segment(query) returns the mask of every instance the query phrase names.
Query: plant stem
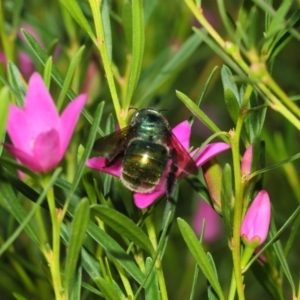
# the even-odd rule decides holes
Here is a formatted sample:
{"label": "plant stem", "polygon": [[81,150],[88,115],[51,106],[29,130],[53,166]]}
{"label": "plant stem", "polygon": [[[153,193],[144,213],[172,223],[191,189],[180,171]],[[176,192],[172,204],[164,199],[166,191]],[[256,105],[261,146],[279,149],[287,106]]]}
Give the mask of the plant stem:
{"label": "plant stem", "polygon": [[97,39],[94,41],[96,46],[100,53],[102,60],[107,80],[111,94],[113,103],[118,121],[122,129],[125,124],[125,120],[121,116],[120,112],[121,108],[117,92],[113,75],[112,66],[112,62],[108,54],[108,50],[106,45],[106,41],[105,37],[100,8],[101,6],[101,0],[88,0],[92,11],[96,31],[96,35]]}
{"label": "plant stem", "polygon": [[235,278],[235,282],[237,289],[239,300],[244,300],[243,280],[241,270],[241,265],[240,248],[241,244],[240,239],[240,229],[242,216],[243,204],[243,186],[241,182],[240,157],[239,145],[240,141],[240,137],[243,124],[244,117],[241,115],[237,122],[236,130],[231,136],[231,143],[233,159],[234,178],[235,194],[234,214],[233,225],[232,253],[233,259],[234,270]]}
{"label": "plant stem", "polygon": [[[46,257],[49,264],[50,268],[55,296],[55,300],[61,300],[65,299],[65,297],[62,286],[60,270],[60,237],[61,219],[58,214],[59,214],[59,210],[56,209],[54,194],[53,187],[48,189],[47,198],[49,208],[52,225],[52,249],[47,249],[45,253],[46,253]],[[46,175],[43,181],[43,187],[47,186],[49,179]]]}
{"label": "plant stem", "polygon": [[[167,300],[168,298],[165,281],[163,273],[161,261],[158,255],[155,265],[158,281],[160,287],[161,299],[163,300]],[[152,218],[152,215],[148,215],[150,216],[146,218],[145,222],[148,233],[149,238],[152,244],[155,251],[157,251],[157,239],[155,231],[155,229]]]}

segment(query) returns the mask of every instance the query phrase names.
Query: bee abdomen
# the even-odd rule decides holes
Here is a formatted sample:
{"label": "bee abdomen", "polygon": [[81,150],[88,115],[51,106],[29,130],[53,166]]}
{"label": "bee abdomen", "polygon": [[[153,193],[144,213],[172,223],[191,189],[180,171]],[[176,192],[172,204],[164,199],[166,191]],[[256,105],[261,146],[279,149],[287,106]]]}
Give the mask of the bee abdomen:
{"label": "bee abdomen", "polygon": [[152,143],[147,141],[139,140],[138,139],[131,142],[124,155],[122,175],[121,179],[125,186],[131,190],[142,193],[150,193],[159,182],[164,171],[166,167],[168,159],[168,148],[164,145]]}

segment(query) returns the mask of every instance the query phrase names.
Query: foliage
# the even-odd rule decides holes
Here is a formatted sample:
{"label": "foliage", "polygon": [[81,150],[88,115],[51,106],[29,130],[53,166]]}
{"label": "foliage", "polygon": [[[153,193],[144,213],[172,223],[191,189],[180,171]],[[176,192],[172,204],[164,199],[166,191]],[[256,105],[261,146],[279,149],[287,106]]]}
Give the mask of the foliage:
{"label": "foliage", "polygon": [[[298,244],[300,221],[299,136],[300,124],[299,93],[299,66],[300,18],[299,1],[240,0],[203,2],[196,0],[173,1],[109,0],[63,0],[44,3],[33,0],[0,0],[0,212],[1,219],[0,282],[1,299],[126,299],[300,299]],[[132,193],[110,175],[91,170],[85,166],[96,139],[128,125],[133,110],[150,106],[160,109],[172,126],[187,119],[193,127],[191,145],[201,151],[214,139],[230,144],[231,149],[203,167],[203,171],[179,181],[171,198],[160,197],[151,207],[141,210],[134,206]],[[11,143],[7,133],[11,105],[23,107],[29,79],[34,71],[41,74],[60,114],[79,94],[87,94],[88,99],[68,148],[59,165],[49,173],[37,173],[16,161],[2,145]],[[268,191],[272,206],[271,224],[267,240],[245,261],[246,247],[241,240],[240,231],[245,214],[253,199],[262,190]],[[196,236],[192,223],[200,196],[223,217],[223,235],[211,244],[204,240],[205,222],[200,237]],[[241,170],[241,159],[249,145],[252,150],[251,172],[244,174]]]}

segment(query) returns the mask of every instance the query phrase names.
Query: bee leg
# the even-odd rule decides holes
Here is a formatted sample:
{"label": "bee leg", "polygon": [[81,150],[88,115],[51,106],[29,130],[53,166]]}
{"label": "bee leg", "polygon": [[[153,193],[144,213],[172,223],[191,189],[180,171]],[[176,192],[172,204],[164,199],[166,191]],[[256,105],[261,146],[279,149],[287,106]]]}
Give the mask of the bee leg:
{"label": "bee leg", "polygon": [[166,193],[167,197],[170,197],[172,194],[174,190],[176,183],[176,177],[175,172],[171,171],[170,171],[167,176],[166,181]]}

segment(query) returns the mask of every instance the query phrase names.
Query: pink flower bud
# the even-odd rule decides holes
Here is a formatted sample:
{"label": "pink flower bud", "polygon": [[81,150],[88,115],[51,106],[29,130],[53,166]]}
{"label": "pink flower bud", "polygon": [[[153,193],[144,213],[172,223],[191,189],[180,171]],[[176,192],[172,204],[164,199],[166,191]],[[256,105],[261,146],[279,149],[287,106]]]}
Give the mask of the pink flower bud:
{"label": "pink flower bud", "polygon": [[257,195],[248,209],[241,226],[241,235],[242,239],[245,244],[254,246],[255,248],[263,243],[267,237],[270,223],[271,213],[271,206],[269,196],[265,190],[261,190]]}
{"label": "pink flower bud", "polygon": [[249,145],[244,154],[241,163],[241,171],[243,175],[249,175],[251,172],[252,160],[253,146],[251,145]]}

